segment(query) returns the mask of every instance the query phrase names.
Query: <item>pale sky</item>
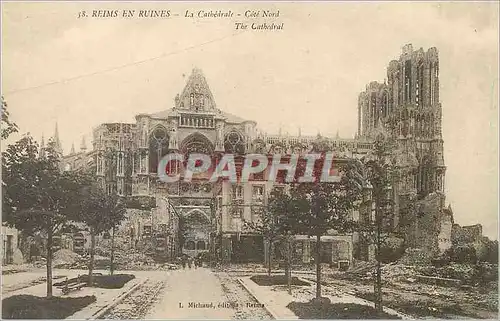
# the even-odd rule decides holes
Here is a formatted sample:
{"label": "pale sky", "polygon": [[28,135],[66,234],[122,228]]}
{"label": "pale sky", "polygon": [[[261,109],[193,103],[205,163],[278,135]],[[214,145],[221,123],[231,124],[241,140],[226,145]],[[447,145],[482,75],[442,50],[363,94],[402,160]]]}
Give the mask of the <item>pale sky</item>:
{"label": "pale sky", "polygon": [[[371,80],[384,81],[388,61],[399,58],[403,44],[412,43],[415,49],[437,46],[440,58],[440,77],[445,161],[447,166],[446,183],[447,203],[451,203],[456,223],[463,225],[481,223],[485,235],[496,239],[498,226],[498,3],[300,3],[212,3],[208,4],[186,3],[6,3],[2,2],[2,92],[9,105],[12,119],[20,126],[22,133],[29,132],[38,140],[44,132],[46,139],[53,134],[56,120],[66,153],[74,141],[77,151],[83,134],[90,146],[92,128],[104,122],[134,122],[135,114],[156,112],[173,107],[174,98],[182,89],[193,67],[203,69],[219,109],[256,121],[261,129],[270,133],[287,132],[296,135],[300,126],[303,134],[335,134],[338,130],[341,137],[352,137],[357,129],[357,96]],[[283,31],[236,31],[233,23],[253,21],[241,17],[229,19],[191,19],[183,17],[185,10],[203,10],[230,10],[243,14],[246,9],[279,9],[281,16],[274,21],[284,23]],[[77,19],[80,10],[166,9],[181,16],[166,19],[126,18]],[[139,61],[144,62],[123,68],[118,67]]]}

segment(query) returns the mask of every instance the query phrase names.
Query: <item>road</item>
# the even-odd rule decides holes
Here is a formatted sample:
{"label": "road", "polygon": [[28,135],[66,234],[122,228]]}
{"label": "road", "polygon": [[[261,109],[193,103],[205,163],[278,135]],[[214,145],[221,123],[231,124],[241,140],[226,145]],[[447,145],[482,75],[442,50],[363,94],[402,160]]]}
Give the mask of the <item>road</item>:
{"label": "road", "polygon": [[145,319],[224,319],[231,320],[235,311],[228,300],[223,290],[219,279],[207,268],[190,269],[171,271],[167,277],[166,284],[162,294],[160,294],[161,300],[151,308]]}

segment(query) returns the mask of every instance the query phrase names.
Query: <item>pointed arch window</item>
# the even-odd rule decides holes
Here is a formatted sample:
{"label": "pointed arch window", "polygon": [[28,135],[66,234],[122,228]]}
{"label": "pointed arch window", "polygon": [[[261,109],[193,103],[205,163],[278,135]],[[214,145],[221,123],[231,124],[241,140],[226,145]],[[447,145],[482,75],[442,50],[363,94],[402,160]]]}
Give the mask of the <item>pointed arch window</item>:
{"label": "pointed arch window", "polygon": [[383,112],[383,118],[387,117],[388,113],[388,97],[387,92],[384,91],[382,96]]}
{"label": "pointed arch window", "polygon": [[196,250],[205,250],[206,248],[206,243],[203,241],[198,241],[197,244],[196,248],[198,249]]}
{"label": "pointed arch window", "polygon": [[187,243],[186,241],[185,249],[188,250],[195,250],[195,242],[193,241],[188,241]]}
{"label": "pointed arch window", "polygon": [[168,150],[168,136],[166,128],[162,126],[157,126],[153,131],[150,136],[149,143],[150,141],[149,148],[149,168],[151,173],[157,173],[158,167],[159,162],[162,157],[167,154]]}
{"label": "pointed arch window", "polygon": [[412,84],[411,73],[412,69],[411,60],[406,60],[405,62],[404,71],[405,101],[407,102],[411,102],[412,98],[411,87],[412,89]]}
{"label": "pointed arch window", "polygon": [[416,95],[416,105],[419,106],[423,106],[424,102],[423,100],[424,98],[424,65],[422,61],[418,66],[417,69],[417,74]]}
{"label": "pointed arch window", "polygon": [[435,68],[434,62],[432,62],[430,63],[429,74],[429,86],[430,95],[429,93],[430,101],[430,105],[433,105],[434,103],[434,81],[433,72]]}

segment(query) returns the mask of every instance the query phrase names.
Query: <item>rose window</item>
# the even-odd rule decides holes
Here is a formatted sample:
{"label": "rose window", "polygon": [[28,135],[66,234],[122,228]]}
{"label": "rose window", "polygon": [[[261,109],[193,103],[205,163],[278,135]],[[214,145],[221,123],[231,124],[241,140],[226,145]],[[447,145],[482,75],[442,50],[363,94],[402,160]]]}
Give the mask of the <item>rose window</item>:
{"label": "rose window", "polygon": [[244,154],[245,150],[243,138],[238,132],[234,131],[233,131],[226,135],[225,140],[224,146],[227,153],[240,154]]}

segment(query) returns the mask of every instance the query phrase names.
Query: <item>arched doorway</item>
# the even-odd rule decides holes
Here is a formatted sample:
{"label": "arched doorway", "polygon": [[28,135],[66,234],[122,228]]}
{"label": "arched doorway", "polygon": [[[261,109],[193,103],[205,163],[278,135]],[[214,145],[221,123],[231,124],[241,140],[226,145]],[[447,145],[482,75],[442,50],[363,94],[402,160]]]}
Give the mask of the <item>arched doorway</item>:
{"label": "arched doorway", "polygon": [[186,157],[190,155],[188,154],[194,153],[198,153],[210,155],[214,152],[214,147],[210,140],[207,137],[200,133],[196,132],[188,136],[182,141],[180,150]]}
{"label": "arched doorway", "polygon": [[180,218],[179,225],[179,230],[181,242],[182,252],[190,256],[195,256],[200,253],[208,251],[210,239],[211,223],[209,216],[201,209],[194,208],[190,210]]}

